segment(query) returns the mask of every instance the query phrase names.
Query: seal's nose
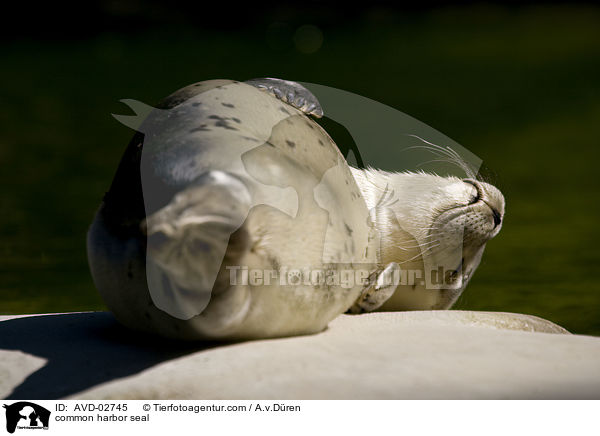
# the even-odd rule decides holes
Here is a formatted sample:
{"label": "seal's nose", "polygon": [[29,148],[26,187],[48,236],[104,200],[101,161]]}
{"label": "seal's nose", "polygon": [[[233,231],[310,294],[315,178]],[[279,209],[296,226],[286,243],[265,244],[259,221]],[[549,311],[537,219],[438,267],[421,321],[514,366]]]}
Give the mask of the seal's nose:
{"label": "seal's nose", "polygon": [[502,217],[499,211],[496,209],[490,206],[490,207],[492,211],[494,222],[494,228],[498,227],[501,223],[502,221]]}

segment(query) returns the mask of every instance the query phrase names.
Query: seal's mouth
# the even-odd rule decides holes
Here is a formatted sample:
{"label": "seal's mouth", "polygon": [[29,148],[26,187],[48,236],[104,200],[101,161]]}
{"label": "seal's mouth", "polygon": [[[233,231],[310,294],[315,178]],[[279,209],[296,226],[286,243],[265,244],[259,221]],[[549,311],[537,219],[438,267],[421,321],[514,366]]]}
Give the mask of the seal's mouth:
{"label": "seal's mouth", "polygon": [[476,256],[467,260],[463,256],[460,262],[457,266],[449,275],[447,282],[447,284],[457,286],[464,288],[469,281],[475,268],[477,267],[478,261]]}
{"label": "seal's mouth", "polygon": [[464,268],[465,260],[465,259],[466,258],[462,257],[461,261],[455,269],[450,273],[450,277],[449,278],[451,282],[455,282],[459,277],[460,274],[461,276]]}

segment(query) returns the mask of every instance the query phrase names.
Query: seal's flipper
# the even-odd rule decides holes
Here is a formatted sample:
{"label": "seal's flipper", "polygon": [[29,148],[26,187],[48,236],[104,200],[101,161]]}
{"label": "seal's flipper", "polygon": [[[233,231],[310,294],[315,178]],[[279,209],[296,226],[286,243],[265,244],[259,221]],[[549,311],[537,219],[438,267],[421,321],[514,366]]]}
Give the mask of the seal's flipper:
{"label": "seal's flipper", "polygon": [[307,114],[320,118],[323,116],[323,110],[317,98],[307,89],[303,86],[295,82],[273,78],[258,78],[245,81],[249,84],[267,92],[279,99],[285,102]]}
{"label": "seal's flipper", "polygon": [[366,287],[351,308],[346,313],[357,314],[374,311],[386,302],[393,294],[397,287],[401,271],[399,265],[392,261],[387,267],[376,276],[375,283],[370,286]]}
{"label": "seal's flipper", "polygon": [[[146,267],[149,291],[155,306],[172,316],[181,319],[189,319],[202,313],[213,296],[223,291],[228,287],[217,282],[217,276],[226,253],[237,255],[245,250],[248,242],[243,233],[237,232],[245,221],[250,207],[250,195],[245,185],[236,177],[221,171],[211,171],[204,174],[187,188],[175,195],[169,204],[146,218],[144,225],[147,237],[147,262]],[[237,319],[238,315],[235,307],[231,307],[228,316]],[[225,318],[220,320],[224,326],[229,321]],[[240,301],[240,308],[245,305]]]}

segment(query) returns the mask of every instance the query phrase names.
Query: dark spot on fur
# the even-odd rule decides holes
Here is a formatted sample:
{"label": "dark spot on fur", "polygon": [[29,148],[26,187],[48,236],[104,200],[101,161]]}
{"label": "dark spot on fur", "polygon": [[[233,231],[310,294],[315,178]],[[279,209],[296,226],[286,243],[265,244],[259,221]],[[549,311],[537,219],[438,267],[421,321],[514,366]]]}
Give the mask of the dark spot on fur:
{"label": "dark spot on fur", "polygon": [[267,141],[266,144],[272,147],[276,148],[276,146],[272,143],[269,141]]}
{"label": "dark spot on fur", "polygon": [[233,117],[230,119],[239,124],[241,124],[241,120],[235,117]]}
{"label": "dark spot on fur", "polygon": [[215,126],[224,128],[228,130],[235,130],[237,131],[238,129],[232,126],[227,122],[228,118],[217,116],[219,115],[212,115],[207,118],[218,120],[215,122]]}
{"label": "dark spot on fur", "polygon": [[293,141],[287,140],[286,139],[286,144],[291,147],[293,148],[295,147],[295,143]]}
{"label": "dark spot on fur", "polygon": [[318,141],[321,146],[324,146],[325,145],[323,141],[320,139]]}
{"label": "dark spot on fur", "polygon": [[194,102],[196,103],[192,103],[192,106],[196,107],[201,105],[201,103],[199,102]]}
{"label": "dark spot on fur", "polygon": [[314,130],[314,126],[309,121],[305,121],[306,125],[311,129]]}
{"label": "dark spot on fur", "polygon": [[198,127],[194,128],[190,130],[189,129],[189,133],[193,133],[199,131],[210,131],[210,129],[206,128],[206,124],[203,124]]}
{"label": "dark spot on fur", "polygon": [[244,136],[243,135],[243,139],[244,139],[254,142],[261,142],[257,139],[252,137]]}
{"label": "dark spot on fur", "polygon": [[280,270],[281,266],[278,261],[277,258],[269,256],[268,260],[272,266],[273,270],[278,271]]}
{"label": "dark spot on fur", "polygon": [[353,232],[353,230],[344,222],[345,229],[348,236],[351,236]]}
{"label": "dark spot on fur", "polygon": [[236,128],[228,124],[227,125],[227,121],[217,121],[215,124],[215,126],[219,127],[223,127],[224,129],[231,130],[237,130]]}
{"label": "dark spot on fur", "polygon": [[235,107],[234,104],[233,104],[222,102],[221,104],[226,107],[230,108],[234,108]]}
{"label": "dark spot on fur", "polygon": [[289,115],[290,115],[290,112],[284,107],[282,106],[278,109],[281,111]]}

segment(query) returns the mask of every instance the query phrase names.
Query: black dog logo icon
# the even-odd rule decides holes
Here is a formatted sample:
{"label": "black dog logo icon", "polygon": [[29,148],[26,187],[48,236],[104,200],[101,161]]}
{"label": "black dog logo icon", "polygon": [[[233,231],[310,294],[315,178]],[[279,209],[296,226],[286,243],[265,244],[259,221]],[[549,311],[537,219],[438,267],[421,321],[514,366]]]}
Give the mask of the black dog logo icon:
{"label": "black dog logo icon", "polygon": [[34,403],[22,401],[9,405],[2,406],[6,409],[6,428],[9,433],[14,433],[18,425],[21,428],[48,428],[50,415],[50,411]]}

